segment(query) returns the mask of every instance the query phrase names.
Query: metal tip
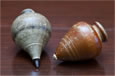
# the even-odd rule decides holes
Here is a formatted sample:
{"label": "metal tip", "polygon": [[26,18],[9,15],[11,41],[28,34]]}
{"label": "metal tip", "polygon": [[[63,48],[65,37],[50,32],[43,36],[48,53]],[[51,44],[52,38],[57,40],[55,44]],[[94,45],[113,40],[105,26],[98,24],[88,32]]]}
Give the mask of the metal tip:
{"label": "metal tip", "polygon": [[57,59],[57,58],[56,54],[53,54],[53,57],[56,61]]}
{"label": "metal tip", "polygon": [[34,59],[33,62],[36,68],[39,68],[40,60],[41,59]]}

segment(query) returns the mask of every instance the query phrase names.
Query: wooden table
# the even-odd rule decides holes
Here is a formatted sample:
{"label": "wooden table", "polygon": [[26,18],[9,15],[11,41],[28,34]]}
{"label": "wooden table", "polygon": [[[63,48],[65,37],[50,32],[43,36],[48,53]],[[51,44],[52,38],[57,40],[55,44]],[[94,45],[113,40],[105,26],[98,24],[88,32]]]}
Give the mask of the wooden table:
{"label": "wooden table", "polygon": [[[114,75],[114,5],[113,1],[2,1],[1,4],[1,37],[1,75],[28,75],[32,76],[45,75],[92,75]],[[105,28],[107,32],[109,37],[108,42],[104,43],[103,44],[103,48],[101,54],[95,59],[84,62],[62,62],[53,60],[52,56],[55,51],[57,46],[59,42],[63,36],[73,24],[74,24],[79,21],[85,21],[92,24],[96,21],[100,21],[103,25]],[[52,35],[47,45],[44,49],[41,58],[40,66],[39,70],[35,69],[29,56],[22,50],[18,47],[16,46],[11,37],[10,28],[13,21],[20,13],[24,8],[31,8],[40,13],[44,15],[48,18],[52,25]]]}

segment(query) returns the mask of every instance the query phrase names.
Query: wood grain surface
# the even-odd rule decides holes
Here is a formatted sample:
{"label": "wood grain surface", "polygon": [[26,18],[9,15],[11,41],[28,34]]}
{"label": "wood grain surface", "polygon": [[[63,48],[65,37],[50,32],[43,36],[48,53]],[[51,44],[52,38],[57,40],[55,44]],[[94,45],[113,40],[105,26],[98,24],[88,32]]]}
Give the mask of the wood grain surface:
{"label": "wood grain surface", "polygon": [[[114,75],[114,2],[112,1],[1,1],[1,37],[1,64],[1,75],[28,75],[32,76],[47,75],[94,75]],[[109,37],[108,42],[104,43],[103,44],[103,48],[101,53],[96,59],[88,60],[90,61],[76,62],[65,62],[57,61],[53,60],[52,56],[55,51],[58,44],[61,39],[68,30],[74,24],[79,21],[85,21],[92,24],[96,21],[98,21],[102,23],[105,28],[107,32]],[[35,69],[29,56],[21,49],[17,46],[16,46],[11,37],[10,28],[13,21],[20,13],[24,8],[31,8],[37,12],[38,12],[44,15],[48,18],[52,25],[52,35],[47,45],[44,49],[42,53],[39,70]]]}

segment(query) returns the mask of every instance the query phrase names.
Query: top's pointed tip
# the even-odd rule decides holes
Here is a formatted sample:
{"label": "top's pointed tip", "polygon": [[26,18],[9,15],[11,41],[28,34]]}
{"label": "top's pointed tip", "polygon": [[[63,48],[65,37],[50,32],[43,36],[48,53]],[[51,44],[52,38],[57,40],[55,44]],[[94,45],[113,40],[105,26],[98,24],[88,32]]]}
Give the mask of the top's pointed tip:
{"label": "top's pointed tip", "polygon": [[53,57],[56,61],[57,59],[57,58],[56,54],[53,54]]}
{"label": "top's pointed tip", "polygon": [[39,68],[40,60],[41,59],[34,59],[33,61],[36,68],[38,69]]}

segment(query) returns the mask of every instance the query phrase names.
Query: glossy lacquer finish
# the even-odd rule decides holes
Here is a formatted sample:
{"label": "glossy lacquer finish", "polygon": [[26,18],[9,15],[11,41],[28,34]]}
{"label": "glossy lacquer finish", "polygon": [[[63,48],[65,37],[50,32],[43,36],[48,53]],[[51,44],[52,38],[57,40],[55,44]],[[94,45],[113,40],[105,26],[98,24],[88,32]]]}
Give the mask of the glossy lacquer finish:
{"label": "glossy lacquer finish", "polygon": [[98,22],[96,22],[96,26],[94,23],[93,26],[89,24],[86,22],[79,22],[74,25],[72,27],[66,34],[59,44],[56,50],[56,54],[53,55],[53,56],[57,61],[57,59],[67,61],[75,61],[86,60],[94,58],[99,55],[100,51],[101,53],[102,45],[102,41],[106,41],[108,37],[106,32],[102,25]]}
{"label": "glossy lacquer finish", "polygon": [[[21,75],[22,76],[39,76],[43,75],[54,76],[58,75],[59,76],[69,75],[69,76],[73,75],[78,76],[82,75],[93,76],[101,76],[105,75],[107,76],[114,75],[114,5],[113,1],[104,1],[106,0],[100,1],[73,1],[38,1],[34,0],[32,1],[26,0],[22,1],[6,1],[6,0],[1,2],[1,50],[1,56],[0,54],[1,62],[1,74],[2,76],[6,75],[15,76]],[[101,51],[100,55],[95,58],[91,60],[86,61],[66,62],[60,62],[59,60],[55,60],[51,57],[55,52],[58,45],[61,40],[71,27],[79,21],[84,21],[88,23],[89,24],[95,24],[95,21],[99,21],[102,24],[106,31],[108,35],[108,41],[101,44],[103,45]],[[36,70],[28,54],[26,53],[15,44],[12,39],[11,34],[10,28],[13,21],[13,20],[21,13],[19,12],[26,8],[30,8],[46,16],[52,25],[52,34],[50,39],[48,43],[43,50],[40,61],[40,65],[39,70]]]}

